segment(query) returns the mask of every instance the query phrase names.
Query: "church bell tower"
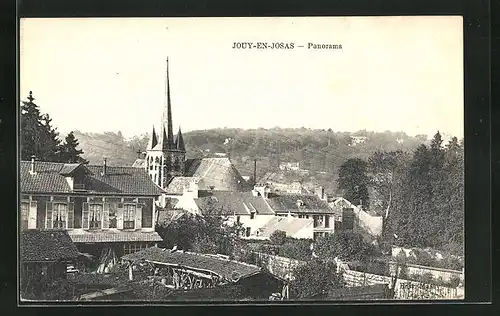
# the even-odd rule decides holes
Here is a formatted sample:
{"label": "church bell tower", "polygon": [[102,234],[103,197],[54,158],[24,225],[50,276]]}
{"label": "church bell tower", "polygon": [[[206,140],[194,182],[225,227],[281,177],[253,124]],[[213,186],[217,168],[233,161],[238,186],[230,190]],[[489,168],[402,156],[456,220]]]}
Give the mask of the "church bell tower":
{"label": "church bell tower", "polygon": [[153,125],[152,134],[146,151],[145,166],[146,170],[153,181],[163,189],[165,189],[173,177],[178,176],[183,176],[185,168],[185,158],[186,154],[184,142],[180,126],[175,138],[173,132],[172,114],[169,79],[169,66],[167,57],[166,64],[166,80],[165,85],[166,103],[163,112],[161,123],[160,135],[157,135]]}

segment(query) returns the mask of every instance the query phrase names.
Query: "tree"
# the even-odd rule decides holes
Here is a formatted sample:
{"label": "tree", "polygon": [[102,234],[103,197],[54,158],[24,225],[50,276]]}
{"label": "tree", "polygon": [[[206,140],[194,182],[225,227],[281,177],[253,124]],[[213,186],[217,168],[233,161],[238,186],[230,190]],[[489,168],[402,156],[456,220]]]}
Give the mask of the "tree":
{"label": "tree", "polygon": [[51,119],[48,114],[41,114],[38,106],[33,101],[35,100],[31,91],[28,97],[28,101],[22,101],[21,110],[21,138],[20,143],[22,160],[29,160],[33,156],[42,161],[59,161],[59,156],[58,147],[60,142],[57,137],[58,135],[56,129],[51,126]]}
{"label": "tree", "polygon": [[344,198],[356,205],[361,204],[367,207],[369,206],[369,200],[368,187],[370,180],[367,174],[367,163],[359,158],[351,158],[342,164],[339,170],[339,177],[337,181],[340,189],[344,190]]}
{"label": "tree", "polygon": [[40,161],[63,162],[86,162],[80,156],[84,151],[77,150],[78,142],[72,131],[66,138],[66,143],[61,145],[61,141],[56,128],[52,126],[52,119],[49,114],[42,114],[39,109],[38,105],[33,102],[35,100],[31,91],[26,101],[22,101],[21,108],[21,138],[20,143],[22,160],[30,160],[33,156]]}
{"label": "tree", "polygon": [[73,132],[71,132],[65,137],[65,141],[60,147],[60,152],[61,158],[60,158],[62,162],[73,163],[83,163],[88,162],[81,157],[83,151],[77,148],[79,145],[79,143],[75,136]]}
{"label": "tree", "polygon": [[291,298],[302,299],[312,298],[316,296],[322,296],[328,293],[330,290],[344,287],[344,282],[341,274],[336,273],[336,266],[334,262],[315,259],[304,265],[300,265],[293,270],[294,279],[290,283],[290,294]]}
{"label": "tree", "polygon": [[279,245],[283,245],[286,241],[287,235],[286,237],[286,232],[279,230],[275,230],[270,236],[270,241],[272,244]]}
{"label": "tree", "polygon": [[347,231],[337,231],[333,234],[328,234],[318,241],[315,246],[315,252],[320,258],[327,259],[332,259],[337,258],[343,261],[364,261],[373,255],[373,247],[365,242],[361,234],[349,230]]}
{"label": "tree", "polygon": [[196,252],[231,255],[234,253],[235,245],[242,230],[241,224],[233,224],[228,222],[228,217],[223,214],[227,213],[214,202],[210,201],[202,209],[202,215],[195,215],[187,213],[171,223],[160,223],[156,229],[166,242],[168,248],[177,245],[179,249],[192,250]]}

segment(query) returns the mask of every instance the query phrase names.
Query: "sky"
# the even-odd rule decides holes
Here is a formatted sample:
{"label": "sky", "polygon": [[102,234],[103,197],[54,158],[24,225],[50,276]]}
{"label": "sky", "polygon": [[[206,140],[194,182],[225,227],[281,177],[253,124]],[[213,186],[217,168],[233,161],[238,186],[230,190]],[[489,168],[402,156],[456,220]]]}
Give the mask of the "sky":
{"label": "sky", "polygon": [[[459,137],[463,137],[463,49],[462,18],[450,16],[407,17],[202,18],[148,18],[136,19],[108,18],[22,19],[20,30],[20,98],[24,101],[31,90],[42,112],[49,113],[59,131],[64,134],[72,130],[87,132],[121,131],[125,137],[149,133],[153,126],[158,130],[165,101],[165,83],[166,61],[168,56],[174,132],[181,126],[183,131],[229,127],[250,128],[301,127],[353,132],[364,129],[374,131],[403,131],[410,135],[423,134],[432,135],[437,131]],[[294,43],[295,48],[288,50],[232,49],[234,42],[272,42]],[[308,43],[342,45],[342,49],[330,50],[307,49]]]}

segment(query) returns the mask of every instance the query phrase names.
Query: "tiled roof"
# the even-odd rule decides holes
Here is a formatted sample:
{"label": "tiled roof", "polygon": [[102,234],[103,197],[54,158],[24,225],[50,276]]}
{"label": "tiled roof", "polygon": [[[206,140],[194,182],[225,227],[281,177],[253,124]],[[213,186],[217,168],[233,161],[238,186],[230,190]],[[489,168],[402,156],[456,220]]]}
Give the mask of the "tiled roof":
{"label": "tiled roof", "polygon": [[202,211],[209,203],[213,203],[218,206],[222,207],[225,214],[230,215],[250,215],[251,211],[254,209],[257,215],[274,215],[274,213],[267,205],[263,198],[258,196],[253,196],[252,192],[222,192],[215,191],[208,195],[194,200],[197,205]]}
{"label": "tiled roof", "polygon": [[297,233],[303,229],[309,226],[312,228],[313,224],[313,219],[298,218],[290,217],[274,217],[263,226],[263,227],[258,230],[260,234],[253,233],[252,236],[256,236],[260,237],[269,238],[274,231],[280,230],[286,232],[288,237],[293,237]]}
{"label": "tiled roof", "polygon": [[151,247],[134,253],[123,256],[121,259],[133,261],[147,260],[183,266],[188,268],[206,270],[210,271],[227,279],[232,280],[250,276],[261,271],[261,269],[257,266],[209,255],[178,251],[172,253],[169,249],[163,249],[155,247]]}
{"label": "tiled roof", "polygon": [[76,258],[79,256],[79,252],[66,231],[56,230],[25,230],[21,232],[20,247],[20,257],[21,261],[50,261],[67,260]]}
{"label": "tiled roof", "polygon": [[168,225],[172,222],[177,220],[187,213],[186,212],[181,210],[175,210],[173,211],[159,211],[158,218],[158,224],[164,225]]}
{"label": "tiled roof", "polygon": [[167,194],[178,195],[182,195],[184,191],[185,188],[189,186],[191,182],[196,181],[196,178],[190,177],[174,177],[167,186],[166,191]]}
{"label": "tiled roof", "polygon": [[[107,166],[106,175],[102,175],[103,166],[93,165],[85,165],[81,167],[86,168],[86,189],[91,193],[149,196],[157,196],[161,194],[161,189],[156,185],[151,180],[145,170],[128,166],[124,167]],[[35,162],[35,174],[30,174],[29,170],[31,162],[22,161],[21,164],[21,192],[65,193],[70,193],[72,192],[70,187],[61,171],[66,172],[74,168],[73,164],[56,163],[48,162]]]}
{"label": "tiled roof", "polygon": [[157,232],[128,231],[122,231],[112,230],[102,231],[69,230],[68,233],[74,243],[89,243],[112,242],[158,242],[162,241],[162,239]]}
{"label": "tiled roof", "polygon": [[339,197],[332,201],[333,202],[328,203],[331,209],[334,211],[335,215],[337,215],[342,218],[343,208],[353,208],[356,210],[357,210],[357,206],[354,205],[346,199]]}
{"label": "tiled roof", "polygon": [[187,159],[186,164],[186,171],[185,176],[192,177],[200,177],[203,181],[203,186],[200,186],[199,190],[209,190],[212,185],[213,189],[219,191],[243,191],[244,189],[245,180],[241,176],[232,163],[227,157],[219,157],[217,158]]}
{"label": "tiled roof", "polygon": [[63,175],[69,175],[73,172],[79,167],[83,165],[82,164],[72,163],[67,163],[69,164],[64,164],[59,173]]}
{"label": "tiled roof", "polygon": [[145,159],[141,159],[139,158],[135,160],[132,166],[132,167],[141,168],[145,168],[146,159],[145,161]]}
{"label": "tiled roof", "polygon": [[[267,201],[271,207],[275,212],[281,213],[291,211],[289,212],[304,213],[334,213],[334,212],[325,201],[321,200],[318,196],[310,194],[283,194],[281,195],[270,195]],[[297,202],[299,200],[303,201],[303,206],[298,207]]]}

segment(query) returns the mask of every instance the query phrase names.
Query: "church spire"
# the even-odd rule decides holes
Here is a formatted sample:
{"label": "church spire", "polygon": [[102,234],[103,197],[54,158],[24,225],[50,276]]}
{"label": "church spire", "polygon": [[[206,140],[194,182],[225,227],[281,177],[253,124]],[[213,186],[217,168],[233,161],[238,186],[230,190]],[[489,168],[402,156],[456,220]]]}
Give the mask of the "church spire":
{"label": "church spire", "polygon": [[166,139],[163,139],[163,142],[166,143],[168,149],[174,149],[174,144],[172,116],[171,103],[170,93],[169,78],[169,73],[168,56],[165,63],[167,63],[166,68],[166,106],[164,109],[162,120],[162,126],[167,126],[167,135]]}
{"label": "church spire", "polygon": [[185,147],[183,138],[181,130],[181,128],[179,125],[179,129],[177,134],[176,141],[175,145],[177,150],[185,152]]}
{"label": "church spire", "polygon": [[148,143],[147,150],[151,150],[152,149],[158,144],[158,139],[155,130],[154,126],[153,125],[152,134],[150,138]]}

